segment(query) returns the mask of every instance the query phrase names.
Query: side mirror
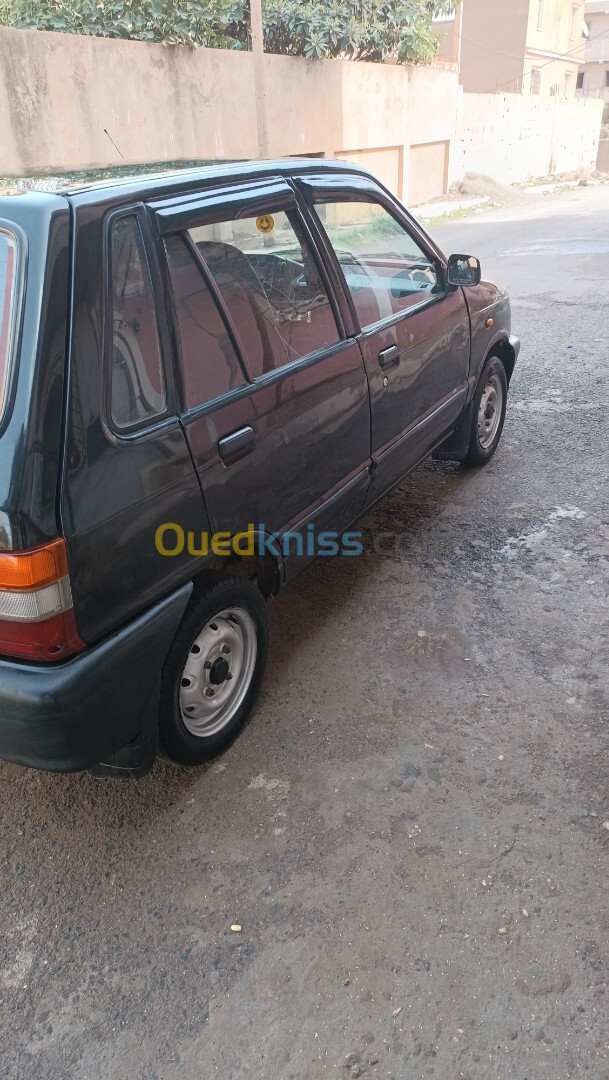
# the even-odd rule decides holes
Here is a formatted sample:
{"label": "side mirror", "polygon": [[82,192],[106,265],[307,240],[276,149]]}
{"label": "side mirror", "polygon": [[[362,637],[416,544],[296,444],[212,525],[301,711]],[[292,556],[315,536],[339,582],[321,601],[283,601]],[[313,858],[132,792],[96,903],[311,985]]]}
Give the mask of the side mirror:
{"label": "side mirror", "polygon": [[449,285],[456,287],[470,287],[478,285],[481,280],[481,269],[480,262],[476,257],[458,254],[452,254],[448,260],[447,277]]}

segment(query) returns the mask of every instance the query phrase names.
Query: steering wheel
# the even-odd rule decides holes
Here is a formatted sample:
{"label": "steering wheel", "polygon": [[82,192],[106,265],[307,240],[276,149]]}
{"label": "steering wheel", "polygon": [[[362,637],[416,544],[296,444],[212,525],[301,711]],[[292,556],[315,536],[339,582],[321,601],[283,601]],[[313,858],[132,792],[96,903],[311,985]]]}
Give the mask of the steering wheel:
{"label": "steering wheel", "polygon": [[408,278],[415,284],[416,284],[419,290],[423,290],[427,289],[435,283],[428,277],[429,271],[417,267],[408,272]]}
{"label": "steering wheel", "polygon": [[306,284],[303,271],[292,260],[279,256],[274,256],[269,268],[270,272],[264,278],[263,285],[269,301],[281,322],[294,321],[301,313],[294,295],[294,288]]}
{"label": "steering wheel", "polygon": [[[434,287],[437,280],[429,275],[434,273],[429,263],[417,263],[401,271],[392,278],[392,285],[391,289],[392,295],[399,299],[414,291],[427,291]],[[406,283],[411,283],[414,288],[406,287]]]}

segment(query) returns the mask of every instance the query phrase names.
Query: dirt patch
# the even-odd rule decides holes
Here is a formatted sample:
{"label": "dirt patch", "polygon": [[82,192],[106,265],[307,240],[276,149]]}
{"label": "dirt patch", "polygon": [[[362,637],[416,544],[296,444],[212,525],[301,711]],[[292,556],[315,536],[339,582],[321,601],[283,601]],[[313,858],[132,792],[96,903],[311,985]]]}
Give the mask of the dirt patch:
{"label": "dirt patch", "polygon": [[511,205],[522,202],[527,197],[525,192],[519,188],[502,183],[484,174],[467,172],[463,179],[452,185],[450,193],[454,195],[473,197],[485,197],[499,205]]}

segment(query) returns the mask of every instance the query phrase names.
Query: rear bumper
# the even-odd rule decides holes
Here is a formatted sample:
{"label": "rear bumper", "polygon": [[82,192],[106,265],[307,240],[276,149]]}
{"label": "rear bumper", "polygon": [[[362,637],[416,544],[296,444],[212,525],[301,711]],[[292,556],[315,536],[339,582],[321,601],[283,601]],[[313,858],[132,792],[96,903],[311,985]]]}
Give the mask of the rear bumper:
{"label": "rear bumper", "polygon": [[521,343],[520,339],[515,336],[510,335],[509,340],[510,345],[514,351],[515,357],[515,361],[517,360],[521,349]]}
{"label": "rear bumper", "polygon": [[190,582],[158,603],[109,638],[67,661],[53,666],[0,659],[0,757],[19,764],[52,771],[75,771],[89,768],[108,758],[156,722],[161,668],[192,590]]}

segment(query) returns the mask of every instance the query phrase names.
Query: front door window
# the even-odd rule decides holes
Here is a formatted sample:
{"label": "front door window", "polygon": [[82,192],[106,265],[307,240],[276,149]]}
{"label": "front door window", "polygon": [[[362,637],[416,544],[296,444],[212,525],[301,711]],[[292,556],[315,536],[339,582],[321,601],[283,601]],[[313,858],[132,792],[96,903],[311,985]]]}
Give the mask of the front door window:
{"label": "front door window", "polygon": [[438,271],[435,264],[394,216],[376,201],[345,201],[317,204],[317,209],[342,269],[362,330],[389,317],[401,314],[429,299],[429,295],[439,291]]}

